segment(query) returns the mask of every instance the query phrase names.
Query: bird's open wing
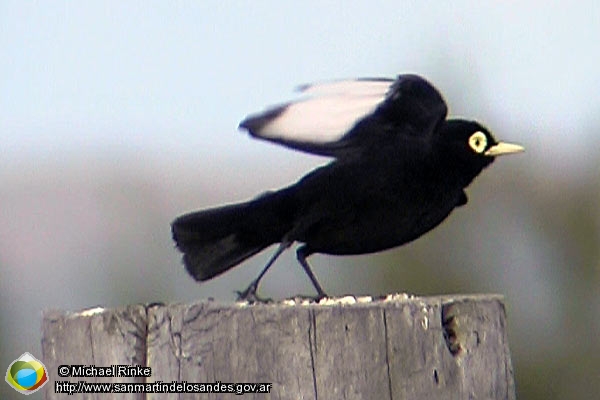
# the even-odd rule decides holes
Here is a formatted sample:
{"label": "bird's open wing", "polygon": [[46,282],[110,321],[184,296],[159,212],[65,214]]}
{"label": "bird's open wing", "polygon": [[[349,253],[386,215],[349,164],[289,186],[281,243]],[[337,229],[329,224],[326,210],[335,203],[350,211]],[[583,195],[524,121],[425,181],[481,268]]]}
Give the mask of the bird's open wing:
{"label": "bird's open wing", "polygon": [[340,81],[303,86],[299,88],[303,96],[300,100],[274,107],[248,117],[240,123],[240,128],[244,128],[254,137],[279,143],[289,147],[312,153],[342,158],[361,150],[388,135],[430,135],[438,123],[446,117],[447,107],[439,92],[427,80],[415,75],[400,75],[396,80],[388,79],[363,79]]}

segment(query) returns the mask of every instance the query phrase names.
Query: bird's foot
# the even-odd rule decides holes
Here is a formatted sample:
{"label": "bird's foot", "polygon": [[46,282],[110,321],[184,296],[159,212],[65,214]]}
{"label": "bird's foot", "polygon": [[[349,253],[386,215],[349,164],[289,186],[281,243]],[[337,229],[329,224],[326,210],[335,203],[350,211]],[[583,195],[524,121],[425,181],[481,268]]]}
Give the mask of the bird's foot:
{"label": "bird's foot", "polygon": [[318,303],[324,298],[328,297],[326,293],[321,293],[314,296],[309,295],[305,295],[299,294],[294,296],[291,300],[302,301],[308,301],[316,303]]}
{"label": "bird's foot", "polygon": [[267,303],[273,300],[270,298],[263,298],[258,296],[256,292],[257,292],[257,281],[253,281],[244,291],[236,291],[237,297],[238,295],[237,301],[247,301],[250,303]]}

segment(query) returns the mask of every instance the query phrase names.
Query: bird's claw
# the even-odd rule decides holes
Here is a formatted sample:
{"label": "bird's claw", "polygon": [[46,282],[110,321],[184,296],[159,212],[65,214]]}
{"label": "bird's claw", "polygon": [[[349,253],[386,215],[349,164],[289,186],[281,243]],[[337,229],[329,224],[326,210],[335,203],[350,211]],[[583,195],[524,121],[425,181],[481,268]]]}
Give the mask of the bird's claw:
{"label": "bird's claw", "polygon": [[291,300],[302,301],[309,301],[311,302],[318,303],[324,298],[328,297],[325,293],[321,293],[314,296],[308,295],[304,295],[298,294],[291,298]]}
{"label": "bird's claw", "polygon": [[263,298],[258,296],[256,292],[257,290],[257,286],[256,282],[252,282],[245,290],[241,291],[236,291],[238,301],[247,301],[250,303],[267,303],[273,300],[270,298]]}

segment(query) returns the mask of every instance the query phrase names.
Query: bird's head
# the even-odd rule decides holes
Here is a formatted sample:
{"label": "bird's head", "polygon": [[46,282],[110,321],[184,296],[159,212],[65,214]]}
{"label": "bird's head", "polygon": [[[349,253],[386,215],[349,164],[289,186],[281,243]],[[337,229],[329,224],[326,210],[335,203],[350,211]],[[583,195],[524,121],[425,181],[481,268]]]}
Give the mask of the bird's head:
{"label": "bird's head", "polygon": [[495,157],[502,155],[518,153],[525,150],[521,145],[497,141],[493,136],[489,130],[477,122],[459,119],[450,119],[445,122],[440,131],[439,140],[440,150],[443,158],[449,162],[449,165],[454,165],[460,168],[465,175],[471,180],[484,168],[494,161]]}

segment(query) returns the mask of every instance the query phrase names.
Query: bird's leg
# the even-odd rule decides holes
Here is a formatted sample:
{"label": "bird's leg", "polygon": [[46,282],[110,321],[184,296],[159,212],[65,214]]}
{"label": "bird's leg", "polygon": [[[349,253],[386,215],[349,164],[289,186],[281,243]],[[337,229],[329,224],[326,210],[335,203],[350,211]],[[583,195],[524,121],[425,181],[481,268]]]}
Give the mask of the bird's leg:
{"label": "bird's leg", "polygon": [[327,297],[327,295],[322,288],[311,269],[306,259],[306,258],[310,253],[307,254],[307,246],[303,246],[298,249],[296,253],[298,262],[299,262],[310,279],[313,285],[317,292],[317,300]]}
{"label": "bird's leg", "polygon": [[237,292],[238,296],[238,300],[247,300],[251,302],[256,302],[254,301],[263,302],[267,299],[262,299],[258,297],[256,293],[258,288],[259,283],[262,278],[270,267],[283,252],[286,249],[290,246],[291,242],[283,241],[269,260],[263,269],[260,273],[255,280],[253,280],[250,284],[245,290]]}

